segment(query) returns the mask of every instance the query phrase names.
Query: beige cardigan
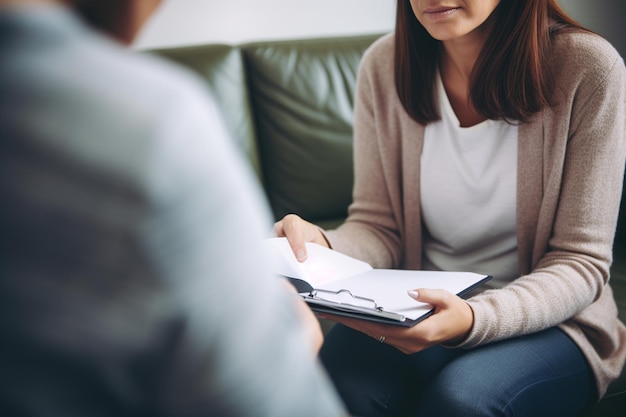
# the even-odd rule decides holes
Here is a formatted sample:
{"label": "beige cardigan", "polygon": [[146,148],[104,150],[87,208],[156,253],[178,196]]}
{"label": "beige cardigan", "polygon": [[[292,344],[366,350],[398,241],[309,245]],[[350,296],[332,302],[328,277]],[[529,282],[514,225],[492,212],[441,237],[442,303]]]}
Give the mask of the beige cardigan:
{"label": "beige cardigan", "polygon": [[[619,321],[611,289],[608,285],[613,242],[621,196],[626,150],[626,67],[617,52],[604,39],[588,34],[559,35],[555,43],[552,63],[558,86],[557,104],[538,113],[529,123],[520,125],[518,152],[517,224],[520,277],[504,288],[486,291],[468,300],[475,314],[475,323],[468,338],[458,346],[467,348],[559,325],[580,347],[593,369],[601,396],[609,383],[619,375],[626,359],[626,327]],[[387,35],[375,43],[364,55],[359,74],[355,110],[355,187],[347,221],[336,230],[325,232],[333,248],[371,263],[374,267],[416,269],[421,268],[422,232],[420,205],[420,158],[425,127],[412,120],[404,110],[395,92],[393,64],[393,36]]]}

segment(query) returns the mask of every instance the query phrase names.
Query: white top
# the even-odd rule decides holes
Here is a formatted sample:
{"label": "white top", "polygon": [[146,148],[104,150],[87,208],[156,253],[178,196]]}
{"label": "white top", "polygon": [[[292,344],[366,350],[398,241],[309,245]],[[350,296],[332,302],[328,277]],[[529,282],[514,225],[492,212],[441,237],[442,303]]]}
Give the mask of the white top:
{"label": "white top", "polygon": [[518,277],[518,265],[516,223],[517,150],[518,126],[502,121],[487,120],[472,127],[462,127],[449,101],[442,82],[438,78],[438,97],[441,108],[441,120],[426,125],[423,152],[421,158],[421,196],[422,214],[425,227],[424,239],[423,264],[425,269],[439,270],[470,271],[493,275],[490,287],[500,287]]}

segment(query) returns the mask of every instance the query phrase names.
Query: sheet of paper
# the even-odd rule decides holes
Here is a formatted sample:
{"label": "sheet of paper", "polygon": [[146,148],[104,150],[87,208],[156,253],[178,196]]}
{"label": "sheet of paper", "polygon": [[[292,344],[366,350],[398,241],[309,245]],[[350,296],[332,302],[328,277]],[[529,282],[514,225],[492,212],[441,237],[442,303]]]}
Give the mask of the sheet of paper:
{"label": "sheet of paper", "polygon": [[369,264],[316,244],[306,243],[308,256],[305,262],[298,262],[293,253],[286,238],[267,238],[264,243],[272,264],[273,271],[278,274],[307,281],[312,287],[316,288],[327,283],[372,270]]}

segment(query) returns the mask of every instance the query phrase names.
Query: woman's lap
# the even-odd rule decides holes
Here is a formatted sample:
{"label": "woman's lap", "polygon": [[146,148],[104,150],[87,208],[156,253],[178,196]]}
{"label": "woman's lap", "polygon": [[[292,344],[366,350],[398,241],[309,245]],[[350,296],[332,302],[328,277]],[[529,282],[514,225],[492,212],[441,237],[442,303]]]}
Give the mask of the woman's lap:
{"label": "woman's lap", "polygon": [[351,413],[364,417],[383,416],[489,416],[563,416],[574,415],[594,399],[595,385],[589,366],[577,346],[562,332],[556,328],[526,336],[494,343],[470,350],[446,349],[437,346],[412,355],[405,355],[394,348],[341,325],[336,325],[328,336],[320,354],[321,358]]}

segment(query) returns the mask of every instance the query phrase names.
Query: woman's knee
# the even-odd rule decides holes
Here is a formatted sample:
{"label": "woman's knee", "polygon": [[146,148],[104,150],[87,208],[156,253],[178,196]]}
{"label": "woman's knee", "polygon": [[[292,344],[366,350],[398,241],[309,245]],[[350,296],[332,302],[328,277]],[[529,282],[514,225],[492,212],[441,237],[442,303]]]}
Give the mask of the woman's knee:
{"label": "woman's knee", "polygon": [[564,416],[575,415],[591,401],[595,386],[590,369],[584,357],[570,339],[557,329],[551,329],[547,331],[521,338],[508,340],[468,351],[451,362],[433,379],[424,392],[420,405],[422,411],[419,416],[439,415],[454,416],[530,416],[534,417],[559,415]]}

